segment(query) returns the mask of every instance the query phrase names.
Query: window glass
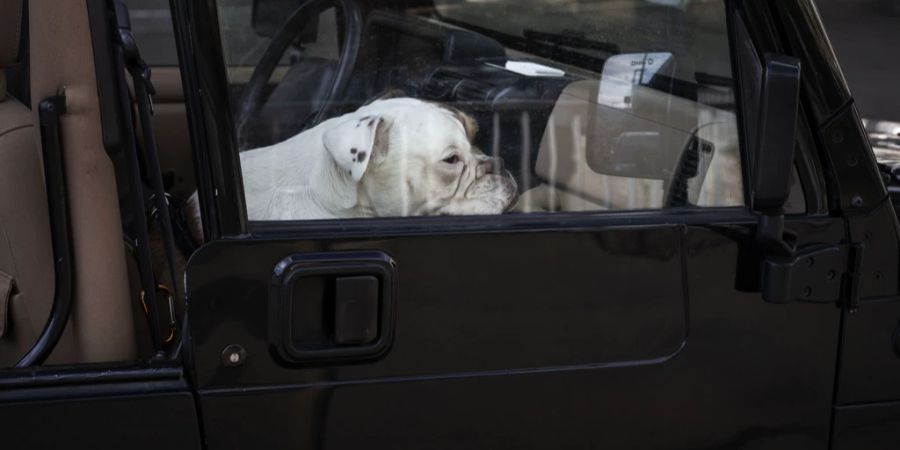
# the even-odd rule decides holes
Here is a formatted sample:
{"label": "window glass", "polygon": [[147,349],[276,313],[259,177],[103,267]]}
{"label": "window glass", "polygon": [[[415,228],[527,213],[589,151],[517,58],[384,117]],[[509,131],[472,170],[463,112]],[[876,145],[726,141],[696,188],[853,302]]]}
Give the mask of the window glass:
{"label": "window glass", "polygon": [[291,220],[432,215],[499,214],[740,206],[744,204],[734,90],[724,0],[437,0],[412,7],[408,1],[379,1],[360,6],[360,23],[336,5],[364,2],[317,2],[315,10],[301,0],[218,0],[220,25],[250,220]]}
{"label": "window glass", "polygon": [[129,10],[133,33],[137,42],[143,58],[150,66],[178,66],[178,60],[172,18],[169,6],[169,0],[125,0],[124,2]]}

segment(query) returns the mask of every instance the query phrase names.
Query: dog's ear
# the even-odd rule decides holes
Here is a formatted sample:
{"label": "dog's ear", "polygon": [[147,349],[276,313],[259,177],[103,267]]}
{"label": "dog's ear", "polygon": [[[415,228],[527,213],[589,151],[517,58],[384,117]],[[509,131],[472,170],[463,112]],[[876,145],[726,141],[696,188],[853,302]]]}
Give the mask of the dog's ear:
{"label": "dog's ear", "polygon": [[474,140],[478,130],[478,125],[476,121],[471,116],[466,113],[456,109],[456,116],[460,121],[463,125],[468,139],[471,144]]}
{"label": "dog's ear", "polygon": [[388,150],[387,139],[388,124],[383,118],[376,116],[364,116],[343,121],[334,127],[326,131],[323,136],[323,144],[338,166],[345,171],[355,181],[359,181],[367,170],[370,164],[380,164],[385,158]]}

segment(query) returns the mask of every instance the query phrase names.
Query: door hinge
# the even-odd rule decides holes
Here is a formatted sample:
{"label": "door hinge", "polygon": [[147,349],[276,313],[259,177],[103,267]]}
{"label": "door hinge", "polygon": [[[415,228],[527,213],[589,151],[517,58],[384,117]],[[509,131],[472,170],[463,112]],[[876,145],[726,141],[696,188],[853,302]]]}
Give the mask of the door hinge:
{"label": "door hinge", "polygon": [[846,264],[847,246],[825,245],[816,245],[799,249],[788,256],[767,256],[763,259],[762,282],[762,294],[764,301],[781,304],[793,302],[820,303],[837,303],[840,299]]}
{"label": "door hinge", "polygon": [[782,304],[794,302],[817,303],[832,303],[845,305],[851,313],[857,311],[859,304],[859,288],[862,271],[863,254],[865,246],[861,242],[838,245],[813,245],[800,248],[788,256],[765,256],[763,260],[761,291],[766,302]]}

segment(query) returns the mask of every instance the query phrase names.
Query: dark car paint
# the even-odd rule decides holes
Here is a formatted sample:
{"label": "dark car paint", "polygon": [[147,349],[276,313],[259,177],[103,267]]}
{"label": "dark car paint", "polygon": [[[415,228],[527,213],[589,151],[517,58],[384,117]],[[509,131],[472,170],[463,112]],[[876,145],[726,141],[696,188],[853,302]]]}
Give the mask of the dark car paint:
{"label": "dark car paint", "polygon": [[[594,229],[576,232],[517,232],[367,239],[324,239],[268,242],[224,241],[205,247],[192,259],[190,272],[196,376],[206,429],[221,430],[208,438],[209,448],[292,447],[309,442],[311,448],[573,448],[587,448],[597,443],[621,447],[716,448],[746,441],[824,449],[828,443],[840,310],[832,305],[771,305],[755,294],[734,292],[740,246],[753,244],[747,221],[711,225],[607,226],[604,215],[596,215]],[[400,290],[395,300],[398,312],[395,343],[380,362],[299,368],[282,365],[266,343],[267,286],[274,262],[293,252],[383,249],[397,261]],[[809,243],[839,242],[845,233],[841,219],[794,220],[790,225]],[[228,344],[244,345],[249,355],[245,364],[231,369],[220,364],[220,351]],[[258,425],[260,433],[247,433],[247,423]],[[528,248],[528,257],[516,257],[520,248]]]}
{"label": "dark car paint", "polygon": [[145,448],[201,449],[197,408],[180,363],[174,362],[94,364],[68,367],[48,366],[0,371],[0,429],[3,449],[20,449],[90,448],[94,449]]}
{"label": "dark car paint", "polygon": [[886,402],[882,403],[835,407],[835,423],[833,434],[833,450],[882,449],[895,448],[896,444],[900,439],[900,402]]}
{"label": "dark car paint", "polygon": [[[858,312],[832,305],[764,303],[759,293],[738,291],[754,250],[755,217],[745,210],[677,211],[492,218],[385,220],[353,224],[326,222],[289,229],[271,224],[249,229],[244,217],[234,141],[227,111],[224,76],[213,2],[173,2],[191,125],[207,234],[217,239],[192,257],[188,277],[192,321],[183,367],[163,377],[142,363],[123,368],[109,379],[105,366],[83,368],[54,381],[53,368],[6,371],[0,383],[0,420],[4,449],[89,445],[93,448],[503,448],[892,448],[900,435],[900,365],[895,344],[900,308],[897,294],[898,226],[841,75],[810,0],[763,2],[729,1],[747,22],[757,50],[790,53],[804,61],[803,109],[815,132],[803,181],[808,196],[828,185],[828,210],[788,218],[787,228],[797,233],[801,244],[866,243]],[[298,252],[356,251],[383,250],[397,261],[396,332],[391,350],[379,361],[298,366],[284,362],[270,347],[267,333],[269,284],[276,262]],[[224,347],[242,345],[247,358],[232,368],[221,362]]]}
{"label": "dark car paint", "polygon": [[[141,393],[133,395],[125,394],[135,387],[127,385],[114,385],[107,395],[94,394],[68,398],[54,395],[55,399],[43,401],[27,400],[20,402],[0,402],[0,417],[3,433],[3,447],[9,449],[57,449],[61,448],[86,449],[142,449],[146,448],[201,449],[200,435],[197,430],[197,415],[191,394],[183,389],[176,392],[152,394]],[[61,392],[54,393],[58,395],[65,395]]]}

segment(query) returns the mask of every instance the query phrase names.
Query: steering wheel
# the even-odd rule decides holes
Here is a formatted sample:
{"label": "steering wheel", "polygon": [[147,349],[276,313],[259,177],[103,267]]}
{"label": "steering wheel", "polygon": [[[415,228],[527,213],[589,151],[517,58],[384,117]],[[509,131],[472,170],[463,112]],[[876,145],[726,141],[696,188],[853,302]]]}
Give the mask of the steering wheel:
{"label": "steering wheel", "polygon": [[[255,68],[243,92],[238,112],[238,129],[241,134],[251,118],[257,115],[268,98],[267,84],[284,53],[310,18],[316,17],[321,10],[331,2],[339,9],[344,23],[343,42],[339,59],[330,88],[324,91],[315,101],[322,105],[312,120],[306,124],[306,128],[312,127],[326,118],[334,103],[342,98],[357,58],[362,32],[362,13],[355,0],[307,0],[295,9],[274,35],[258,64]],[[295,64],[303,64],[304,55]]]}

